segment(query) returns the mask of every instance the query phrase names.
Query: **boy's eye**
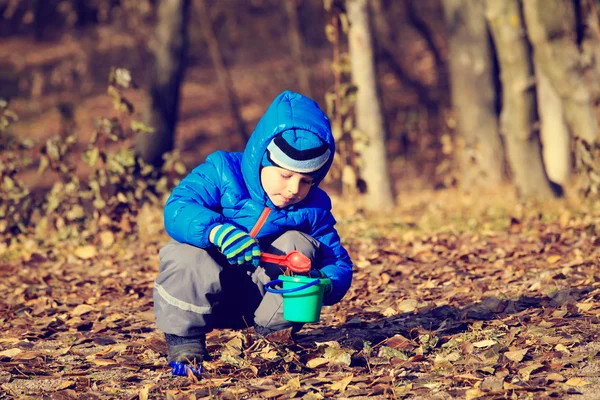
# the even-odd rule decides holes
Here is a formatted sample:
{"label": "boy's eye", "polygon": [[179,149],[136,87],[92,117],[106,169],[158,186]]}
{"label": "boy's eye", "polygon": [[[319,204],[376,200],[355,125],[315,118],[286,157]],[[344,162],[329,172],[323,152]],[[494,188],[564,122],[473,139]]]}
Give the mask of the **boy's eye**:
{"label": "boy's eye", "polygon": [[312,181],[309,181],[304,179],[300,181],[302,182],[302,183],[306,185],[312,185]]}
{"label": "boy's eye", "polygon": [[290,179],[291,177],[291,175],[281,174],[282,178],[286,179]]}

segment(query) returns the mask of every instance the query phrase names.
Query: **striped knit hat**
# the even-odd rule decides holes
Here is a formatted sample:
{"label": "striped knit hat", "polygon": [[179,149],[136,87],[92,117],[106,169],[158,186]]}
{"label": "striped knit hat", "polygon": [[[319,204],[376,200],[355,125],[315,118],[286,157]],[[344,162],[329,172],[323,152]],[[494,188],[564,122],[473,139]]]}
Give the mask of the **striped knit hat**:
{"label": "striped knit hat", "polygon": [[327,171],[322,171],[322,167],[326,165],[331,155],[331,151],[325,142],[312,132],[297,129],[295,130],[288,130],[274,137],[268,146],[262,161],[262,166],[275,166],[299,173],[311,175],[314,179],[323,178],[319,175]]}

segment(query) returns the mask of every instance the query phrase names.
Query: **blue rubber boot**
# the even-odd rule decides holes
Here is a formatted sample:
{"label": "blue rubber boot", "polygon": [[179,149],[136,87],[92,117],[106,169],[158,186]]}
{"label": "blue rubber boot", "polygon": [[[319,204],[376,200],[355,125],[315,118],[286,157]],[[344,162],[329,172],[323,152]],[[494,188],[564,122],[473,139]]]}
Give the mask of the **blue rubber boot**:
{"label": "blue rubber boot", "polygon": [[168,359],[169,363],[172,368],[172,375],[186,376],[189,369],[195,375],[200,375],[202,372],[202,362],[209,357],[206,348],[206,336],[202,335],[193,337],[182,337],[170,334],[165,334],[165,338],[168,346]]}

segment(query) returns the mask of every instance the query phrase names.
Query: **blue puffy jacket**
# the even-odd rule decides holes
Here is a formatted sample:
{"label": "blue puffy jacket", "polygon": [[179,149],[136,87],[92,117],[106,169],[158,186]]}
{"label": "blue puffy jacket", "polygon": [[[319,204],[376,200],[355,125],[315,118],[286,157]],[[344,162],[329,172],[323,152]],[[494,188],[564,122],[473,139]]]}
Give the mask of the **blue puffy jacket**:
{"label": "blue puffy jacket", "polygon": [[318,187],[319,181],[315,182],[307,197],[300,202],[285,208],[275,208],[261,186],[260,178],[261,161],[268,145],[275,135],[290,129],[301,129],[313,132],[329,144],[332,155],[325,168],[330,168],[335,150],[335,145],[328,119],[315,102],[303,95],[286,91],[277,96],[258,123],[243,153],[218,151],[208,156],[205,161],[186,176],[170,195],[164,210],[164,220],[167,233],[177,241],[203,248],[213,246],[209,241],[209,234],[212,228],[225,222],[231,223],[250,233],[266,207],[271,209],[266,221],[256,236],[261,247],[265,248],[280,235],[289,230],[301,231],[318,240],[321,244],[323,259],[318,267],[332,280],[332,291],[324,300],[324,304],[330,305],[340,301],[350,287],[352,276],[352,264],[347,252],[340,243],[340,238],[334,226],[336,222],[331,213],[331,201],[328,195]]}

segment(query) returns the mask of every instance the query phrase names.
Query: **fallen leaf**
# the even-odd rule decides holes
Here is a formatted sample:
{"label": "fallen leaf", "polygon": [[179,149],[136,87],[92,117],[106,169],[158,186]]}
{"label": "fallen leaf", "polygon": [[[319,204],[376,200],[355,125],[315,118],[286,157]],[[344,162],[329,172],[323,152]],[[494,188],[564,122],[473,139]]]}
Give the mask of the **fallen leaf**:
{"label": "fallen leaf", "polygon": [[0,358],[12,358],[18,354],[19,354],[23,351],[21,349],[17,348],[13,348],[11,349],[5,350],[1,352],[0,353]]}
{"label": "fallen leaf", "polygon": [[551,373],[546,376],[546,381],[564,382],[565,381],[565,377],[562,375],[558,373]]}
{"label": "fallen leaf", "polygon": [[503,385],[503,389],[506,390],[516,390],[523,389],[523,387],[509,382],[504,382]]}
{"label": "fallen leaf", "polygon": [[485,393],[478,388],[472,388],[474,389],[470,389],[466,390],[465,395],[465,400],[473,400],[477,398],[481,397],[485,395]]}
{"label": "fallen leaf", "polygon": [[151,385],[147,385],[141,389],[138,395],[139,399],[140,400],[148,400],[149,396],[149,390]]}
{"label": "fallen leaf", "polygon": [[12,361],[17,361],[24,360],[24,361],[36,359],[42,355],[39,353],[28,351],[24,351],[17,354],[12,357]]}
{"label": "fallen leaf", "polygon": [[400,350],[396,349],[386,346],[381,346],[378,352],[377,356],[380,357],[388,359],[395,358],[399,358],[403,360],[408,360],[408,356]]}
{"label": "fallen leaf", "polygon": [[263,351],[259,353],[260,357],[266,360],[276,360],[274,359],[278,358],[278,354],[276,350],[271,350],[267,351]]}
{"label": "fallen leaf", "polygon": [[596,303],[577,303],[576,305],[579,310],[585,312],[587,312],[596,306]]}
{"label": "fallen leaf", "polygon": [[335,382],[330,386],[330,389],[335,391],[344,392],[354,377],[354,375],[350,375]]}
{"label": "fallen leaf", "polygon": [[534,363],[518,370],[518,372],[521,378],[525,382],[529,380],[530,376],[530,374],[537,370],[541,368],[543,368],[543,364],[538,363]]}
{"label": "fallen leaf", "polygon": [[524,349],[520,350],[517,350],[505,352],[504,355],[505,357],[514,362],[521,362],[526,354],[528,350],[529,349]]}
{"label": "fallen leaf", "polygon": [[385,309],[382,314],[386,317],[390,317],[395,315],[397,314],[396,310],[390,307],[389,307]]}
{"label": "fallen leaf", "polygon": [[95,246],[90,245],[86,245],[86,246],[79,247],[74,250],[74,255],[79,258],[82,259],[89,259],[93,258],[97,256],[97,250]]}
{"label": "fallen leaf", "polygon": [[109,231],[104,231],[99,234],[99,235],[102,246],[105,249],[110,247],[114,244],[115,240],[115,238],[113,232]]}
{"label": "fallen leaf", "polygon": [[287,383],[283,386],[278,389],[280,390],[299,390],[301,386],[300,381],[300,377],[298,376],[296,377],[291,379],[287,381]]}
{"label": "fallen leaf", "polygon": [[582,378],[576,377],[568,379],[565,383],[566,385],[576,387],[580,387],[590,384]]}
{"label": "fallen leaf", "polygon": [[561,259],[561,256],[559,255],[552,255],[547,258],[547,262],[550,264],[553,264],[557,262]]}
{"label": "fallen leaf", "polygon": [[77,306],[70,313],[74,316],[80,316],[95,310],[95,308],[89,305],[85,304],[81,304]]}
{"label": "fallen leaf", "polygon": [[310,360],[306,363],[307,367],[312,368],[316,368],[322,365],[328,364],[330,360],[329,359],[321,358],[315,358]]}
{"label": "fallen leaf", "polygon": [[396,335],[386,340],[385,344],[389,347],[393,348],[394,349],[399,349],[404,350],[415,347],[410,343],[408,339],[401,335]]}
{"label": "fallen leaf", "polygon": [[76,382],[71,380],[67,380],[62,382],[57,386],[55,390],[62,390],[72,388],[74,388],[76,384]]}
{"label": "fallen leaf", "polygon": [[118,362],[112,359],[105,359],[98,358],[91,360],[91,361],[98,366],[105,366],[118,364],[116,363]]}
{"label": "fallen leaf", "polygon": [[455,351],[451,352],[451,353],[444,355],[438,353],[435,358],[434,361],[434,365],[438,365],[455,362],[459,360],[460,360],[461,356],[459,352]]}
{"label": "fallen leaf", "polygon": [[489,339],[488,340],[484,340],[477,342],[473,343],[473,346],[477,348],[479,348],[488,347],[493,345],[496,344],[496,341]]}
{"label": "fallen leaf", "polygon": [[103,321],[104,322],[113,322],[125,319],[127,316],[123,314],[119,313],[115,313],[106,317]]}
{"label": "fallen leaf", "polygon": [[327,346],[324,352],[323,357],[333,362],[340,363],[349,366],[351,362],[351,356],[354,352],[354,350],[341,348],[340,344],[335,341],[330,341],[326,342],[316,342],[317,347]]}
{"label": "fallen leaf", "polygon": [[413,299],[406,299],[399,303],[397,307],[397,311],[400,313],[407,313],[415,311],[418,305],[418,301]]}
{"label": "fallen leaf", "polygon": [[555,346],[555,350],[562,352],[569,353],[570,353],[567,347],[560,343]]}
{"label": "fallen leaf", "polygon": [[265,336],[270,341],[275,343],[279,343],[283,345],[290,345],[294,344],[294,340],[291,332],[293,328],[288,328],[273,332]]}
{"label": "fallen leaf", "polygon": [[406,384],[408,385],[397,386],[394,391],[394,394],[397,396],[402,394],[406,394],[410,392],[412,390],[413,386],[412,384]]}

